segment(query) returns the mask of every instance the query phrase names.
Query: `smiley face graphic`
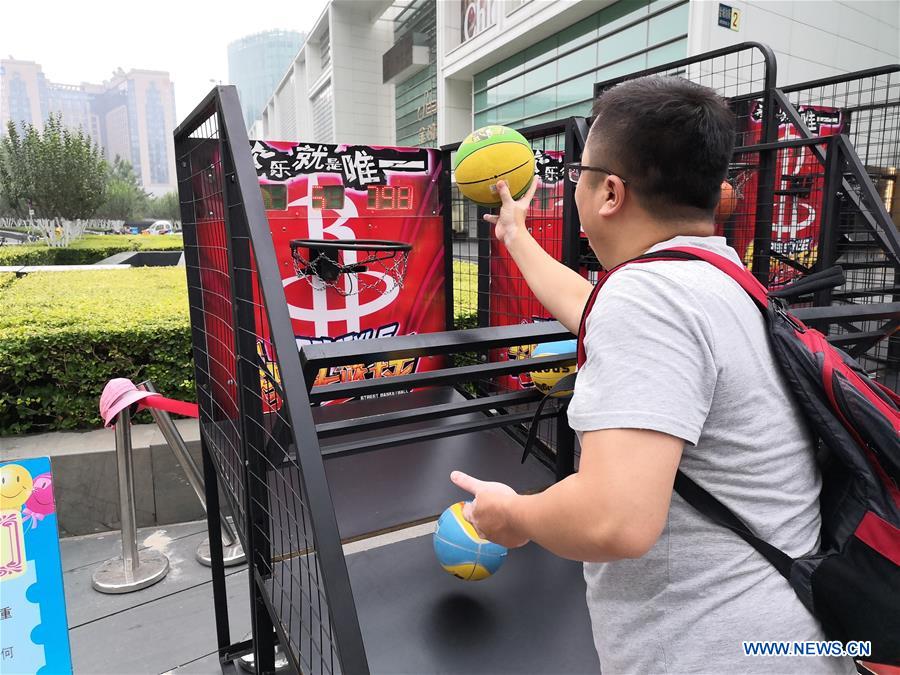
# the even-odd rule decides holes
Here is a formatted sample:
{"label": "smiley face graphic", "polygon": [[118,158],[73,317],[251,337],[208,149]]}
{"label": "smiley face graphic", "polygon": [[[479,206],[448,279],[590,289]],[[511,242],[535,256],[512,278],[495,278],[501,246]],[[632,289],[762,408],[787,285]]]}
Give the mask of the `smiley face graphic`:
{"label": "smiley face graphic", "polygon": [[23,467],[17,464],[8,464],[0,467],[0,511],[18,511],[29,498],[33,490],[33,481],[29,472]]}

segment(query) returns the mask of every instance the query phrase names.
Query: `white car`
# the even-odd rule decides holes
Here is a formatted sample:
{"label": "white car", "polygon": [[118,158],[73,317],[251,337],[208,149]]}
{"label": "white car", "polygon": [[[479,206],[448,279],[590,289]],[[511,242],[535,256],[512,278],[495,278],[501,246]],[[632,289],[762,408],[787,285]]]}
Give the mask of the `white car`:
{"label": "white car", "polygon": [[174,234],[174,227],[171,221],[165,220],[157,220],[148,227],[142,234],[155,235]]}

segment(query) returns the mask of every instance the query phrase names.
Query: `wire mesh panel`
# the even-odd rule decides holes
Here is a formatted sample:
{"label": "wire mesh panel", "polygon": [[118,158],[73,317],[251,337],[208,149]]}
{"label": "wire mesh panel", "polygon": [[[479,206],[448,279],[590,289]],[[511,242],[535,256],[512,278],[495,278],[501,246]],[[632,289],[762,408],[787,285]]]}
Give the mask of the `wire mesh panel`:
{"label": "wire mesh panel", "polygon": [[[775,223],[775,177],[777,160],[774,149],[759,150],[754,147],[778,140],[777,118],[771,100],[771,91],[775,84],[776,70],[774,54],[766,45],[747,42],[594,84],[595,98],[608,89],[627,80],[650,75],[677,76],[713,89],[728,100],[736,119],[735,153],[729,171],[721,205],[716,214],[717,234],[725,236],[760,280],[770,281],[772,258],[770,254],[771,242],[789,239],[789,230]],[[781,214],[799,207],[796,196],[788,199]],[[782,243],[775,247],[790,250],[792,244]],[[790,278],[793,268],[787,265],[785,279]],[[776,261],[777,274],[781,274],[783,264]],[[586,262],[591,265],[591,253],[586,254]]]}
{"label": "wire mesh panel", "polygon": [[214,106],[204,112],[204,118],[180,145],[177,161],[180,202],[184,232],[185,258],[193,337],[193,353],[202,438],[206,449],[214,458],[228,505],[234,514],[236,526],[244,544],[246,524],[243,457],[240,440],[239,404],[237,398],[235,338],[232,316],[232,297],[228,255],[219,128]]}
{"label": "wire mesh panel", "polygon": [[[850,119],[846,132],[852,144],[886,202],[893,206],[893,195],[895,191],[897,167],[900,162],[900,65],[893,65],[792,85],[781,89],[800,112],[811,107],[828,108],[840,111]],[[808,126],[814,127],[816,119],[811,119]],[[894,210],[895,224],[897,214]]]}
{"label": "wire mesh panel", "polygon": [[277,266],[274,250],[234,87],[219,87],[176,132],[180,200],[182,209],[203,449],[213,460],[226,497],[238,514],[242,541],[248,553],[255,652],[259,671],[273,670],[272,627],[296,671],[308,673],[366,672],[367,665],[334,514]]}
{"label": "wire mesh panel", "polygon": [[894,198],[897,164],[900,159],[900,66],[887,66],[792,86],[778,93],[778,101],[787,121],[797,135],[809,137],[821,133],[818,127],[823,116],[840,116],[844,121],[842,133],[818,158],[831,178],[826,184],[827,200],[821,216],[820,268],[839,263],[844,271],[845,283],[817,294],[816,303],[858,308],[842,314],[843,319],[819,326],[832,342],[859,359],[863,366],[889,386],[896,388],[900,369],[900,337],[897,333],[898,319],[890,304],[900,300],[900,240],[897,233],[897,209]]}
{"label": "wire mesh panel", "polygon": [[[724,235],[757,277],[771,289],[778,289],[802,277],[840,262],[848,280],[842,287],[795,299],[794,305],[870,304],[866,317],[880,314],[876,308],[898,300],[895,184],[900,145],[900,67],[890,66],[787,87],[783,95],[775,87],[775,58],[767,47],[747,42],[594,85],[596,95],[623,81],[649,74],[680,76],[713,89],[728,99],[736,117],[735,150],[716,220],[719,234]],[[817,326],[832,335],[832,341],[862,359],[863,364],[889,384],[896,386],[898,344],[895,322],[880,316],[873,320],[823,321]],[[838,138],[847,133],[851,143]]]}
{"label": "wire mesh panel", "polygon": [[[483,208],[465,198],[453,183],[451,205],[451,227],[453,235],[453,287],[454,327],[495,327],[554,320],[531,291],[512,257],[494,235],[492,226],[483,220],[483,215],[498,210]],[[567,132],[574,122],[568,119],[521,129],[520,133],[529,141],[535,154],[537,188],[526,217],[526,227],[539,244],[553,257],[574,267],[578,262],[563,243],[578,223],[569,223],[565,217],[565,195],[564,168]],[[530,373],[524,373],[481,380],[465,388],[471,395],[482,395],[533,388]],[[488,353],[458,355],[455,363],[514,361],[529,358],[535,345],[523,344],[492,350]],[[561,435],[571,433],[558,430],[556,420],[542,423],[539,439],[552,454],[558,446]],[[505,411],[520,415],[529,406],[512,406]],[[548,411],[558,412],[560,404],[555,401],[547,406]],[[455,148],[445,150],[451,160]]]}

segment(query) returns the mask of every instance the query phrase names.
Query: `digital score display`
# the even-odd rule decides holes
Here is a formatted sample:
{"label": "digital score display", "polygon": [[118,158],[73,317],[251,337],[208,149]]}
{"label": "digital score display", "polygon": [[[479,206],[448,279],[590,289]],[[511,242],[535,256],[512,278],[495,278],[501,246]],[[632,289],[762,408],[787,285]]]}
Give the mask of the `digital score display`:
{"label": "digital score display", "polygon": [[[367,206],[369,211],[408,211],[414,208],[412,186],[393,186],[373,185],[367,187]],[[338,210],[344,208],[345,198],[345,187],[340,185],[314,185],[312,189],[311,202],[312,208],[318,210],[329,209]]]}
{"label": "digital score display", "polygon": [[344,208],[344,187],[341,185],[315,185],[312,189],[312,208],[317,210],[328,209],[332,209],[339,210]]}
{"label": "digital score display", "polygon": [[368,200],[367,205],[369,210],[411,210],[413,207],[412,191],[410,186],[368,186]]}

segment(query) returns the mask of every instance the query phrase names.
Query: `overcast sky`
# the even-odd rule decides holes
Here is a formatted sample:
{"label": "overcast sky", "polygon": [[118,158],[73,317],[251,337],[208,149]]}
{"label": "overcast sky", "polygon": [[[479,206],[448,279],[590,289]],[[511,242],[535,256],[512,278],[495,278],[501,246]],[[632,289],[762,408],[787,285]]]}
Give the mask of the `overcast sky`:
{"label": "overcast sky", "polygon": [[286,29],[308,32],[324,7],[326,0],[266,0],[262,2],[227,0],[150,0],[146,2],[95,0],[0,0],[0,57],[40,62],[44,75],[52,82],[70,84],[85,82],[100,83],[109,78],[116,68],[164,70],[169,72],[175,88],[177,122],[181,121],[213,86],[211,79],[228,83],[227,44],[237,38],[263,30]]}

